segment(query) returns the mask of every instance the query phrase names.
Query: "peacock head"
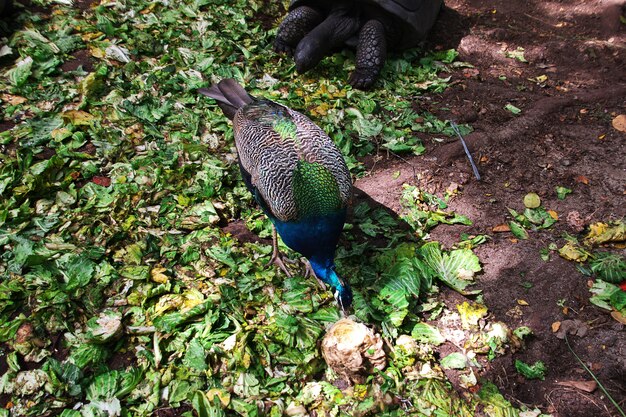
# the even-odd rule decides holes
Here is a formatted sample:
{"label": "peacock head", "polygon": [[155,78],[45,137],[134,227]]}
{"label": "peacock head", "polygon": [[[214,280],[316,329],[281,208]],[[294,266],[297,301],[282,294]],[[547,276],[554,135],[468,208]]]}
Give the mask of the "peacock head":
{"label": "peacock head", "polygon": [[333,294],[343,312],[345,314],[352,304],[353,296],[351,289],[348,283],[339,276],[336,272],[334,263],[331,261],[316,262],[316,259],[312,258],[310,262],[314,272],[319,279],[333,287]]}
{"label": "peacock head", "polygon": [[351,305],[353,300],[353,295],[350,286],[346,283],[342,281],[339,285],[335,287],[334,296],[338,304],[341,308],[344,314],[347,315],[347,311]]}

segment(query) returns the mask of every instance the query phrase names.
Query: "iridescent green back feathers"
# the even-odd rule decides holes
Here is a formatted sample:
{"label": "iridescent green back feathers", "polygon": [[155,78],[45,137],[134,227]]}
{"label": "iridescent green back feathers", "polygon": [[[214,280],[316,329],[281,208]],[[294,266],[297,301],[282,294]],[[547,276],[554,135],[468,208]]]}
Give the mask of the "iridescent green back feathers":
{"label": "iridescent green back feathers", "polygon": [[325,167],[318,163],[311,163],[300,160],[297,164],[296,168],[293,174],[293,193],[299,217],[304,218],[316,216],[322,216],[334,213],[343,208],[339,187],[331,172]]}
{"label": "iridescent green back feathers", "polygon": [[216,99],[221,108],[233,121],[233,130],[241,168],[251,190],[261,205],[271,218],[279,221],[290,222],[314,216],[321,216],[337,213],[345,208],[351,193],[351,177],[340,151],[326,133],[305,116],[287,107],[269,100],[254,98],[232,79],[222,81],[217,85],[200,92]]}

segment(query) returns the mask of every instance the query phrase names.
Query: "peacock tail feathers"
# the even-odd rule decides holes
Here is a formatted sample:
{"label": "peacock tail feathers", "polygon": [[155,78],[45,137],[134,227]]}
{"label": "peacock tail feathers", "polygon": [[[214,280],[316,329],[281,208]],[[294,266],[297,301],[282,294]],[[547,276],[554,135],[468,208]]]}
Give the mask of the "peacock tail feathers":
{"label": "peacock tail feathers", "polygon": [[209,88],[202,88],[198,89],[198,92],[204,95],[212,98],[217,101],[219,106],[227,117],[232,120],[238,109],[239,109],[253,102],[254,98],[249,95],[242,86],[237,83],[234,79],[224,79],[217,84],[212,86]]}

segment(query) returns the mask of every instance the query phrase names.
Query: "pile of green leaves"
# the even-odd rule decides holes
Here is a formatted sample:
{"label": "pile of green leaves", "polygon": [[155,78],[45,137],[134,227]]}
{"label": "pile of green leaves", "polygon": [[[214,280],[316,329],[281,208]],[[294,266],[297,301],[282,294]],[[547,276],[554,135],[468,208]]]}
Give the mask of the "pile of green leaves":
{"label": "pile of green leaves", "polygon": [[[263,2],[188,0],[169,4],[139,0],[69,7],[58,2],[20,11],[2,57],[4,65],[0,82],[3,119],[14,126],[0,134],[0,345],[1,366],[0,397],[11,399],[0,415],[143,416],[171,407],[179,414],[218,415],[278,415],[304,407],[334,412],[377,413],[381,406],[388,415],[403,415],[402,403],[415,415],[455,415],[462,408],[469,416],[479,404],[491,403],[492,395],[480,395],[469,401],[458,399],[441,373],[427,340],[421,356],[396,355],[388,370],[346,394],[323,380],[328,370],[316,347],[326,327],[340,317],[332,295],[301,275],[288,279],[266,264],[272,249],[267,241],[244,243],[222,230],[225,224],[241,219],[260,237],[269,236],[269,226],[240,180],[229,123],[211,101],[196,94],[196,89],[233,76],[253,94],[270,98],[312,115],[341,148],[354,175],[363,173],[359,158],[382,148],[395,152],[422,153],[421,133],[451,135],[449,124],[413,109],[413,98],[425,91],[442,91],[449,81],[437,75],[455,64],[454,50],[425,55],[411,50],[389,61],[378,89],[368,92],[352,90],[345,82],[355,65],[350,51],[327,57],[318,69],[304,76],[295,75],[292,61],[270,51],[275,32],[261,24],[268,20],[274,28],[286,5]],[[387,212],[359,205],[338,254],[338,268],[355,287],[355,315],[376,326],[391,343],[402,335],[418,338],[425,311],[435,318],[445,307],[436,297],[438,282],[464,292],[481,265],[470,249],[443,250],[438,243],[419,240],[437,223],[469,221],[432,205],[435,197],[411,189],[406,201],[410,232]],[[423,374],[416,385],[402,383],[419,362]],[[387,397],[407,399],[399,404]]]}
{"label": "pile of green leaves", "polygon": [[518,213],[516,210],[509,208],[509,212],[513,219],[509,224],[510,229],[514,236],[520,239],[529,239],[528,230],[536,231],[549,228],[557,221],[558,217],[556,213],[548,210],[541,205],[541,201],[538,195],[534,193],[529,193],[524,198],[524,202],[525,208],[523,213]]}
{"label": "pile of green leaves", "polygon": [[583,275],[596,278],[590,290],[592,294],[590,301],[597,306],[615,313],[622,317],[626,317],[626,290],[619,287],[626,282],[626,257],[618,251],[611,251],[601,247],[626,240],[626,225],[622,220],[610,223],[601,222],[590,225],[588,232],[581,240],[574,236],[565,236],[566,243],[557,251],[564,259],[579,262],[578,269]]}

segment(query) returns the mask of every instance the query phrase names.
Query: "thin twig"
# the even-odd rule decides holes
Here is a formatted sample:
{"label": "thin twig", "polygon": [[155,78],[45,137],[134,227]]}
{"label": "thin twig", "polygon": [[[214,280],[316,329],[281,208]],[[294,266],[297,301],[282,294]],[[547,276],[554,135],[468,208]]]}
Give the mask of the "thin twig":
{"label": "thin twig", "polygon": [[472,167],[472,169],[477,180],[480,182],[481,178],[476,165],[473,160],[465,141],[460,132],[455,122],[450,120],[450,124],[452,128],[455,132],[459,138],[466,154]]}

